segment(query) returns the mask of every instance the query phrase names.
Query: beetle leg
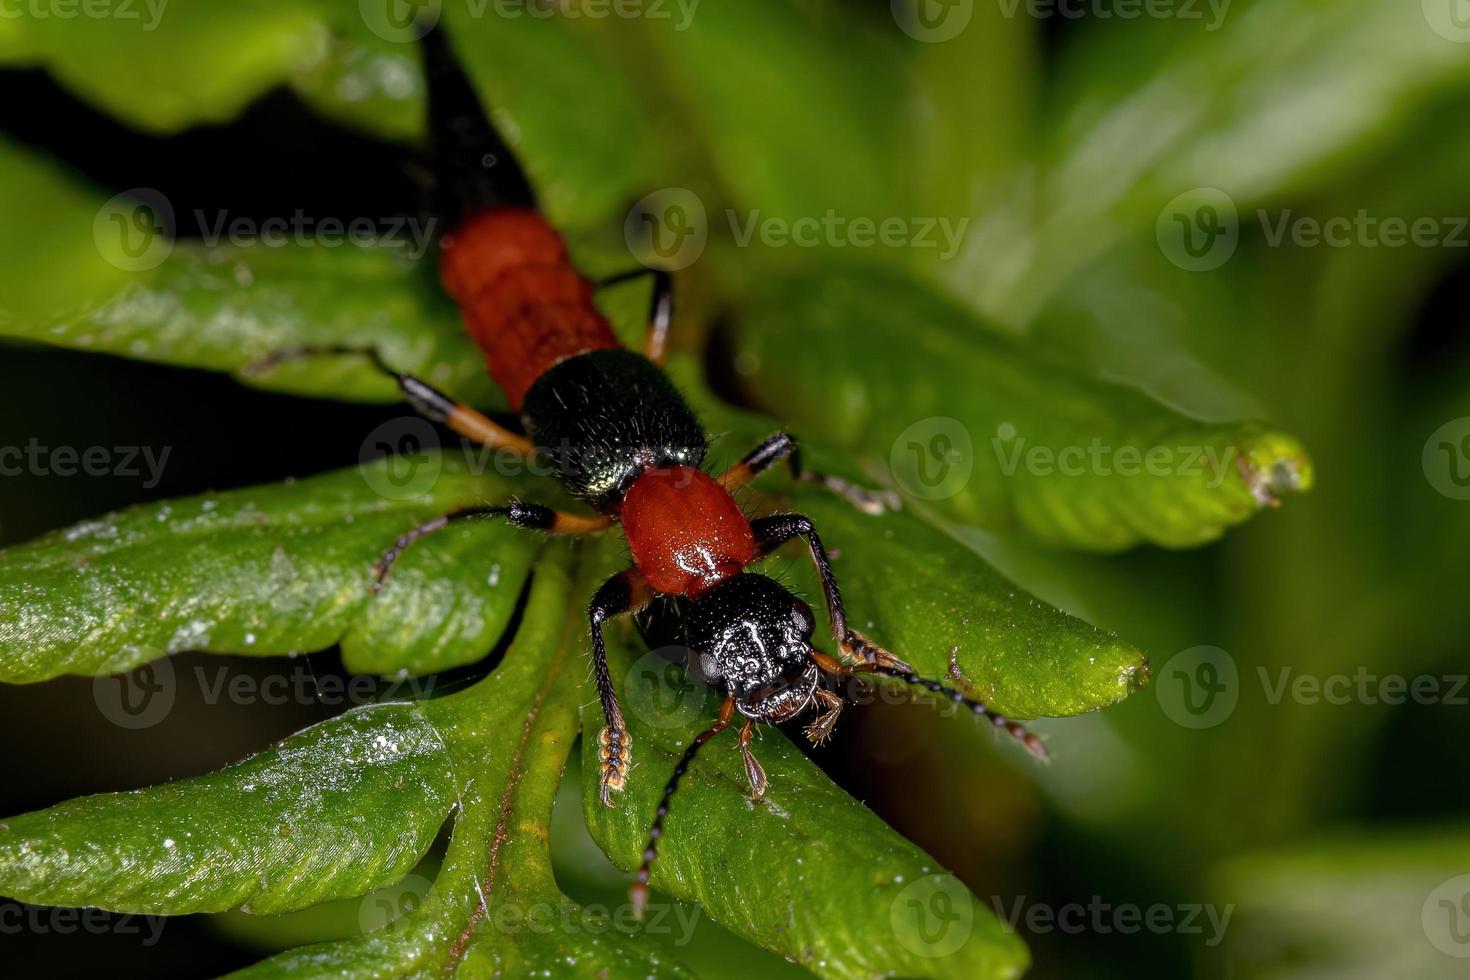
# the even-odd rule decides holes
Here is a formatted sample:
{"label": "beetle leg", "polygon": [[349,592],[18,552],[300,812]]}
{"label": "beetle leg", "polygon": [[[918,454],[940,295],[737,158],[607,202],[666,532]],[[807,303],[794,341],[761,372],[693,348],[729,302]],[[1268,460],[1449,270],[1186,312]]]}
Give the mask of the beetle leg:
{"label": "beetle leg", "polygon": [[[819,575],[833,634],[844,657],[855,662],[875,662],[884,656],[893,657],[888,652],[873,644],[858,632],[848,626],[840,590],[830,560],[819,535],[809,518],[799,514],[777,514],[750,522],[757,542],[757,559],[765,557],[781,545],[797,537],[805,538]],[[897,665],[903,663],[893,658]]]}
{"label": "beetle leg", "polygon": [[839,695],[819,687],[815,692],[815,696],[826,709],[817,715],[804,729],[805,736],[815,745],[820,745],[829,738],[845,704]]}
{"label": "beetle leg", "polygon": [[900,510],[902,500],[892,491],[866,489],[834,475],[805,470],[802,466],[799,448],[794,436],[782,431],[771,435],[738,462],[729,467],[719,479],[727,490],[733,490],[749,482],[784,459],[788,462],[792,477],[798,481],[818,484],[843,498],[863,512],[877,516],[887,510]]}
{"label": "beetle leg", "polygon": [[603,279],[596,284],[599,289],[629,281],[647,275],[653,277],[654,282],[644,346],[644,354],[651,361],[661,366],[664,362],[668,335],[671,327],[673,311],[672,275],[666,270],[654,268],[638,268]]}
{"label": "beetle leg", "polygon": [[763,769],[754,756],[750,747],[750,743],[754,732],[754,723],[748,720],[740,732],[739,745],[747,777],[749,781],[752,793],[751,799],[756,800],[763,796],[767,787],[767,778]]}
{"label": "beetle leg", "polygon": [[590,603],[588,611],[591,628],[594,679],[604,714],[605,726],[597,735],[600,773],[599,799],[604,806],[613,807],[612,794],[623,790],[631,763],[632,736],[628,731],[608,669],[603,629],[603,623],[616,616],[635,611],[648,603],[654,595],[647,581],[635,566],[611,577],[600,587]]}
{"label": "beetle leg", "polygon": [[307,346],[278,351],[245,367],[241,373],[250,376],[262,374],[283,363],[303,358],[321,356],[361,356],[367,358],[373,366],[396,382],[405,400],[420,414],[479,444],[495,449],[507,450],[528,458],[534,451],[534,445],[530,439],[494,422],[482,413],[442,392],[413,375],[396,371],[387,364],[375,349],[344,346]]}
{"label": "beetle leg", "polygon": [[418,540],[453,524],[474,520],[504,517],[511,526],[548,531],[557,534],[581,534],[597,532],[611,525],[612,519],[604,515],[589,516],[568,514],[539,505],[513,502],[502,506],[479,506],[460,509],[424,522],[401,534],[392,545],[383,551],[373,567],[374,577],[373,591],[378,591],[386,582],[397,559]]}

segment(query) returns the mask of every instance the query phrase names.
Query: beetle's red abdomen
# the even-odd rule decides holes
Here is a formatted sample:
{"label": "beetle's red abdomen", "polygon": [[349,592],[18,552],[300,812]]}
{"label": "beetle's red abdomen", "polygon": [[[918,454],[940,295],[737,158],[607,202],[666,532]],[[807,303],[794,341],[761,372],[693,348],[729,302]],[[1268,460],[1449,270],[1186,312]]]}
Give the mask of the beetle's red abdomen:
{"label": "beetle's red abdomen", "polygon": [[691,466],[648,470],[637,478],[623,499],[620,518],[634,561],[657,592],[695,596],[740,571],[755,558],[755,544],[751,526],[730,494],[715,480]]}
{"label": "beetle's red abdomen", "polygon": [[440,261],[441,282],[460,307],[467,334],[485,352],[488,370],[505,393],[511,408],[518,412],[526,392],[544,372],[563,359],[591,350],[619,346],[607,321],[594,306],[591,286],[570,264],[563,239],[537,212],[515,208],[496,208],[470,218],[444,241]]}

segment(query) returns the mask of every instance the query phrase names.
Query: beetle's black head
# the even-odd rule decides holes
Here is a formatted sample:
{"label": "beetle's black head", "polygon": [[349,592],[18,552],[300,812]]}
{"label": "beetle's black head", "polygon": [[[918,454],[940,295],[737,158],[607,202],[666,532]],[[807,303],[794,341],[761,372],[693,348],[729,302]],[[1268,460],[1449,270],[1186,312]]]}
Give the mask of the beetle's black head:
{"label": "beetle's black head", "polygon": [[810,703],[818,682],[818,669],[810,653],[815,620],[809,606],[771,578],[756,574],[739,574],[719,584],[689,604],[686,622],[686,637],[692,653],[690,666],[707,682],[723,687],[743,715],[759,722],[779,723],[790,719]]}

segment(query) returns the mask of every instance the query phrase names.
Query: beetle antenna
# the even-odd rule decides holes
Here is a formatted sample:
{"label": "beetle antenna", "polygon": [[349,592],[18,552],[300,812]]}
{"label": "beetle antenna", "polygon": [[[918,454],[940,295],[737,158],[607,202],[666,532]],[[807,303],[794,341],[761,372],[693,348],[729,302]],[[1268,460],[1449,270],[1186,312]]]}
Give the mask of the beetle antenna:
{"label": "beetle antenna", "polygon": [[1025,726],[994,711],[981,702],[966,696],[957,690],[938,681],[922,677],[910,669],[903,669],[876,663],[870,668],[871,672],[899,679],[907,683],[925,688],[948,699],[953,703],[965,705],[974,715],[988,719],[996,728],[1002,730],[1022,744],[1032,755],[1044,762],[1049,761],[1049,754],[1040,737],[1028,730]]}
{"label": "beetle antenna", "polygon": [[650,894],[648,883],[652,864],[656,857],[657,844],[663,833],[663,822],[669,810],[670,802],[679,785],[680,780],[703,745],[729,725],[733,712],[733,701],[727,699],[715,723],[709,728],[697,735],[685,750],[663,791],[643,854],[643,861],[629,889],[629,900],[637,918],[642,919]]}

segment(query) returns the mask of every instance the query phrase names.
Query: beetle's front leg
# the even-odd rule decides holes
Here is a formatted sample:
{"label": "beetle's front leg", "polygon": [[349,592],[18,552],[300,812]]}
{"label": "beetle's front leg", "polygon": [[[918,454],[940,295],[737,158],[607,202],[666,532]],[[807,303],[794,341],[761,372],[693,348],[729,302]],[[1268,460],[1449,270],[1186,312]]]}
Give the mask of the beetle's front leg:
{"label": "beetle's front leg", "polygon": [[750,746],[754,731],[754,722],[747,721],[740,733],[739,745],[745,770],[752,792],[752,800],[757,800],[763,796],[767,787],[767,778],[763,769],[754,756]]}
{"label": "beetle's front leg", "polygon": [[818,572],[833,634],[843,655],[853,662],[882,662],[897,669],[906,669],[907,665],[894,655],[873,643],[859,632],[848,625],[840,591],[830,560],[819,535],[809,518],[799,514],[778,514],[752,521],[759,557],[763,557],[797,536],[805,539]]}
{"label": "beetle's front leg", "polygon": [[634,566],[611,577],[598,589],[589,606],[594,678],[605,719],[605,726],[597,735],[600,772],[600,801],[604,806],[613,807],[612,794],[624,788],[631,763],[632,736],[627,729],[609,672],[602,624],[611,618],[639,609],[652,598],[652,590],[639,570]]}

